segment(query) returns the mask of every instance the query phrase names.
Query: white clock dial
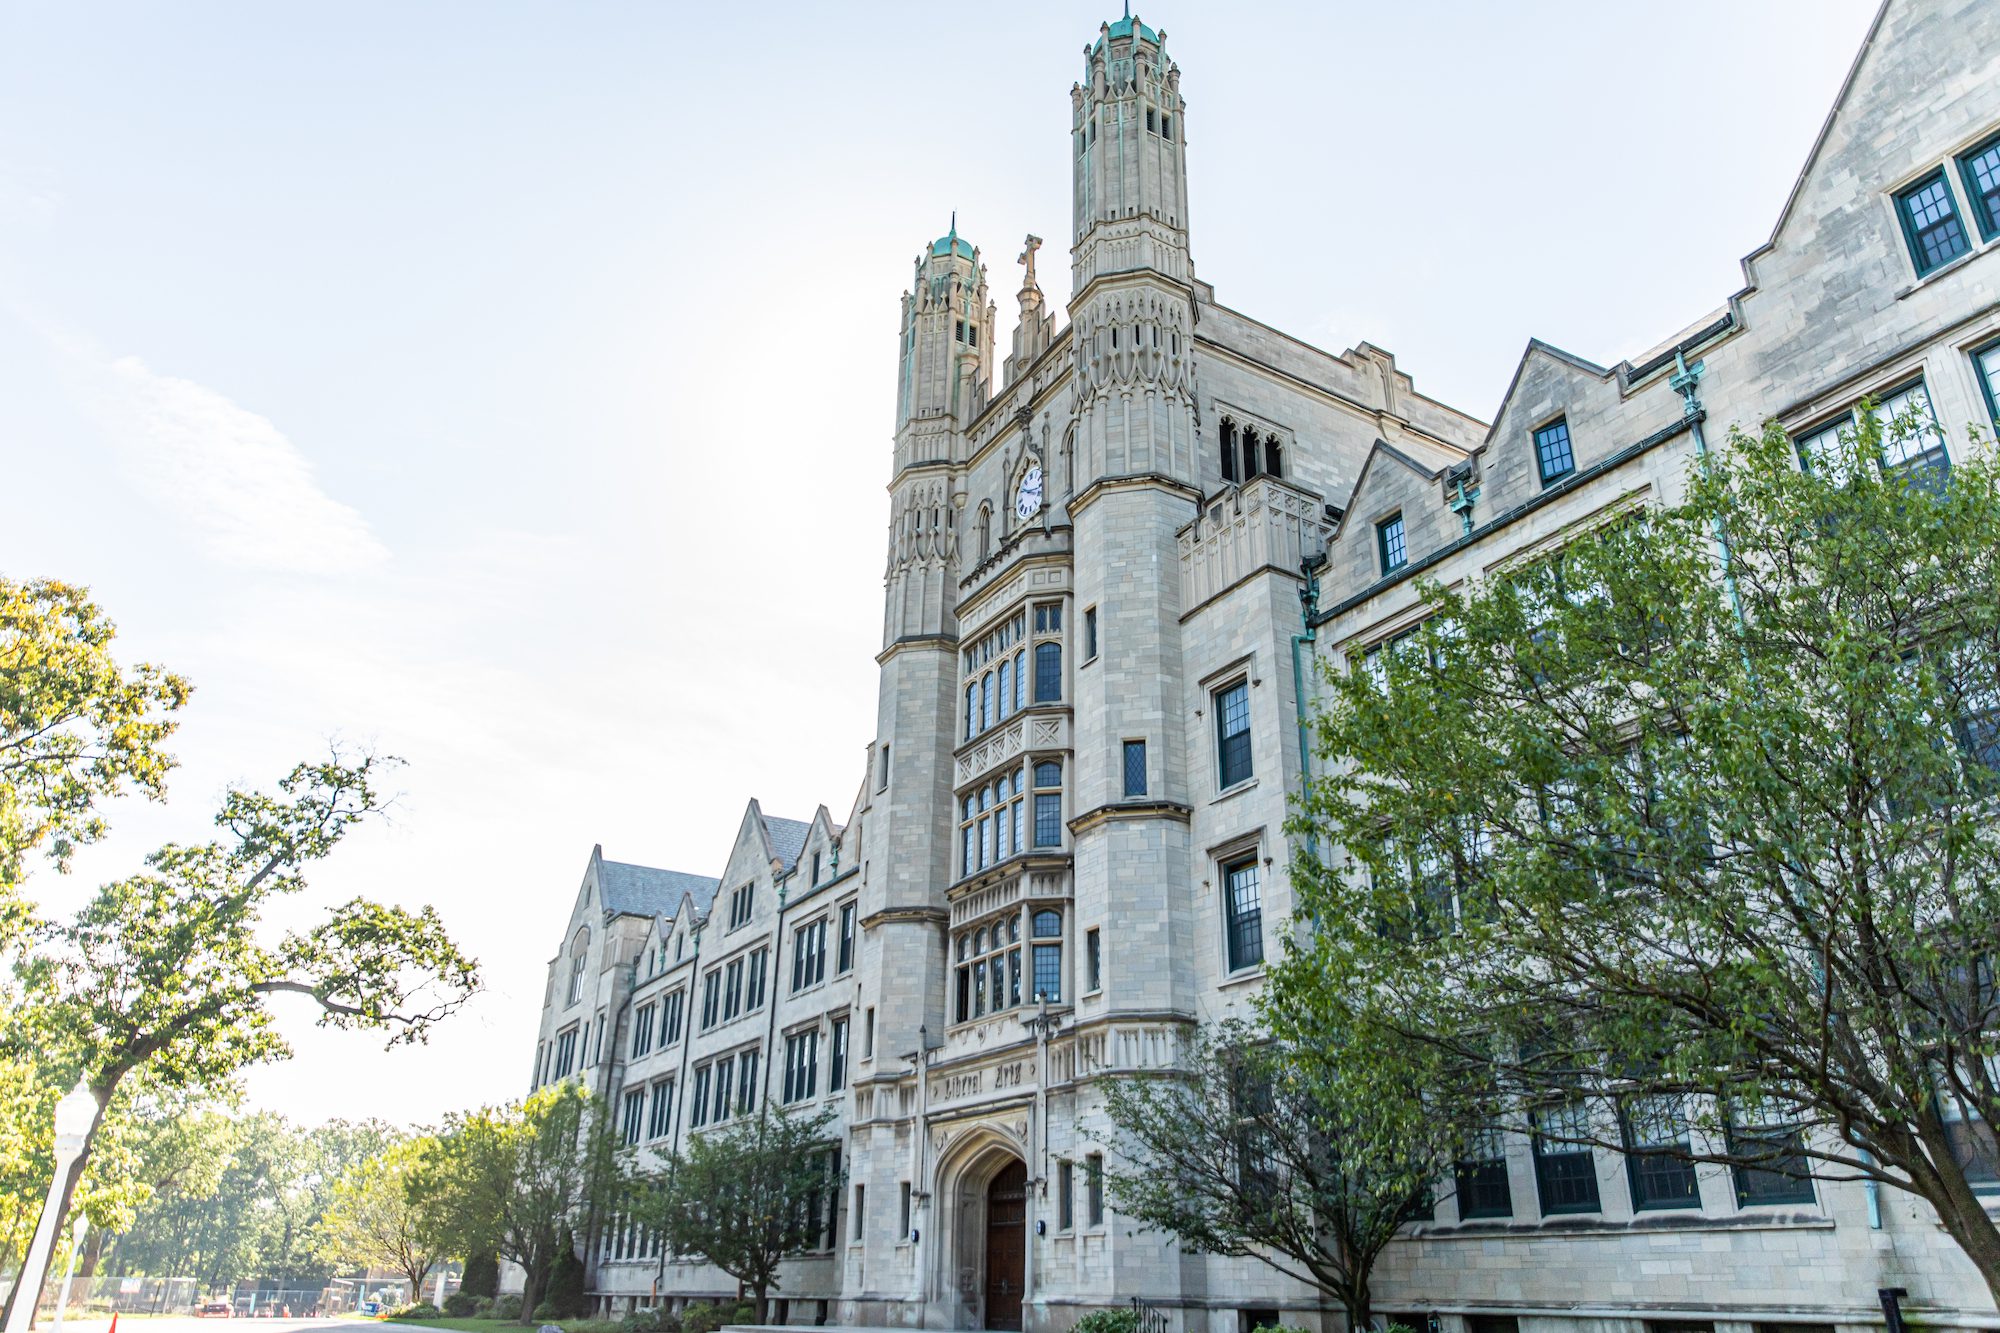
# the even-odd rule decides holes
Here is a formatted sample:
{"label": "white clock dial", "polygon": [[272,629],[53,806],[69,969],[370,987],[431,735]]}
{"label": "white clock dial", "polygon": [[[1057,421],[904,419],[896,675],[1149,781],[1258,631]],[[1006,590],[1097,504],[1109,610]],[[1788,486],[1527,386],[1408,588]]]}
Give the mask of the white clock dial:
{"label": "white clock dial", "polygon": [[1031,465],[1023,476],[1017,495],[1016,504],[1017,516],[1024,520],[1032,517],[1040,510],[1043,500],[1043,473],[1039,464]]}

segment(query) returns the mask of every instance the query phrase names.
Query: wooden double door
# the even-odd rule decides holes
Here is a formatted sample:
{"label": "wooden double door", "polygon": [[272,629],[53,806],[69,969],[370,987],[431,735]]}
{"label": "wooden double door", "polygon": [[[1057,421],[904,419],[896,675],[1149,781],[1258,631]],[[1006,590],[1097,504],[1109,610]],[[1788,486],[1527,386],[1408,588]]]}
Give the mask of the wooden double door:
{"label": "wooden double door", "polygon": [[1026,1177],[1024,1164],[1017,1160],[1002,1170],[987,1187],[985,1215],[985,1328],[992,1330],[1021,1330],[1025,1262]]}

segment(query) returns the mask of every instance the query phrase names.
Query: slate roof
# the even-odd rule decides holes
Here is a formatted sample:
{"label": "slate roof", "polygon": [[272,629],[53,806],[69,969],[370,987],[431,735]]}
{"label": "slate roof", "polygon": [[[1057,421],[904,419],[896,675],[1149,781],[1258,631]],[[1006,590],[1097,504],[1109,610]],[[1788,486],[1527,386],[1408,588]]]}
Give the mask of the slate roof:
{"label": "slate roof", "polygon": [[697,913],[705,910],[716,894],[719,880],[685,873],[602,859],[599,869],[599,888],[604,909],[613,913],[648,916],[671,914],[676,911],[684,894],[693,897]]}
{"label": "slate roof", "polygon": [[811,823],[767,816],[765,822],[773,847],[781,863],[783,870],[789,872],[796,864],[803,850]]}

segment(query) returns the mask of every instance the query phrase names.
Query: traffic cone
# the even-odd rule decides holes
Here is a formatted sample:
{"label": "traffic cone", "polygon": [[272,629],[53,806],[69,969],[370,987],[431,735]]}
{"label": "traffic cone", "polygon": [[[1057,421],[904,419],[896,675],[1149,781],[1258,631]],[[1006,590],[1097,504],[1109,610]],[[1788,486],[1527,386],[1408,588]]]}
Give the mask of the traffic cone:
{"label": "traffic cone", "polygon": [[117,1312],[114,1311],[111,1323],[107,1333],[116,1333],[117,1317]]}

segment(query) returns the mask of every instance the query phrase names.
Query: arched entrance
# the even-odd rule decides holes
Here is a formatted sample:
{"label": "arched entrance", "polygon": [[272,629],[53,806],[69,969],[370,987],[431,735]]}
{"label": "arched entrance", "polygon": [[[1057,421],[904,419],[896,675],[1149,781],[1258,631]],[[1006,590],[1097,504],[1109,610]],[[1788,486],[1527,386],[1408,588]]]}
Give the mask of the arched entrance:
{"label": "arched entrance", "polygon": [[987,1187],[985,1203],[984,1328],[992,1330],[1020,1330],[1022,1326],[1022,1299],[1025,1271],[1026,1172],[1024,1164],[1017,1158],[995,1175]]}

